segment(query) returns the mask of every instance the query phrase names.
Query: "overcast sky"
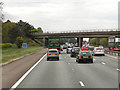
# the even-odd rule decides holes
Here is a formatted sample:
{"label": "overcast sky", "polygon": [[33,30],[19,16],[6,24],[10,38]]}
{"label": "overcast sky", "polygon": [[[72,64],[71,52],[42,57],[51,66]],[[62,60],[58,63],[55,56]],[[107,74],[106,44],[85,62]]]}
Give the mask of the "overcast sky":
{"label": "overcast sky", "polygon": [[118,1],[120,0],[18,0],[3,0],[4,4],[3,8],[3,12],[5,16],[5,20],[9,19],[10,20],[14,22],[19,22],[17,21],[21,20],[25,21],[33,25],[35,28],[40,27],[44,30],[42,31],[63,31],[80,30],[99,29],[111,29],[118,28]]}

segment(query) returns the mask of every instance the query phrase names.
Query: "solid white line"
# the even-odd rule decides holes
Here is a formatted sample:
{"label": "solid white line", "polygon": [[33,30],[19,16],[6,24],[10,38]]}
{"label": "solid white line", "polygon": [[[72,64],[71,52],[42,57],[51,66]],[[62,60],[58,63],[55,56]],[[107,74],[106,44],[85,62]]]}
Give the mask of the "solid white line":
{"label": "solid white line", "polygon": [[70,64],[69,62],[68,64]]}
{"label": "solid white line", "polygon": [[14,90],[26,77],[34,68],[38,65],[47,54],[47,52],[42,58],[29,69],[17,82],[10,88],[10,90]]}
{"label": "solid white line", "polygon": [[81,81],[79,81],[80,84],[83,88],[85,86],[83,82]]}

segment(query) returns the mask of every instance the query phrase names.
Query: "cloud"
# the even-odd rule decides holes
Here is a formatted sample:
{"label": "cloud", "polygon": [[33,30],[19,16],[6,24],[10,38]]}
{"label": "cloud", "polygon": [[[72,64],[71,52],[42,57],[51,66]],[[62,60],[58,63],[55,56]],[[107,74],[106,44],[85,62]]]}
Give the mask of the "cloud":
{"label": "cloud", "polygon": [[10,20],[16,21],[20,19],[22,19],[25,21],[29,22],[35,26],[36,27],[37,27],[41,26],[44,30],[45,31],[58,31],[73,30],[92,29],[102,29],[117,28],[118,25],[117,20],[118,14],[117,10],[118,4],[117,6],[118,0],[78,0],[23,0],[19,1],[13,0],[6,0],[5,3],[4,8],[4,12],[6,12],[8,17],[9,16],[11,17],[6,19],[12,19]]}

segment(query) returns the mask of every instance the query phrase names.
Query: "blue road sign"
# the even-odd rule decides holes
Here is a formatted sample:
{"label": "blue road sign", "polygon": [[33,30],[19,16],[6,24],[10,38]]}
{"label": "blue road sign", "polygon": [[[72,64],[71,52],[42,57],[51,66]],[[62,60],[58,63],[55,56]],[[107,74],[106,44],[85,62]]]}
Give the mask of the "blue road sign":
{"label": "blue road sign", "polygon": [[27,48],[27,43],[24,43],[22,44],[23,48]]}

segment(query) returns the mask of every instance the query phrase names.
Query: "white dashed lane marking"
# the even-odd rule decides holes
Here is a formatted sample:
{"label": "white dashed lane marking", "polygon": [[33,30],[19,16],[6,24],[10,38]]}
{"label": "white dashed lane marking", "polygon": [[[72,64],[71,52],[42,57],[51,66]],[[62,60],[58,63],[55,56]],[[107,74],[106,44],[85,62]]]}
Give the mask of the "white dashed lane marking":
{"label": "white dashed lane marking", "polygon": [[107,63],[104,62],[100,62],[104,65]]}
{"label": "white dashed lane marking", "polygon": [[120,71],[120,69],[116,68],[118,69],[115,70]]}
{"label": "white dashed lane marking", "polygon": [[80,84],[83,88],[85,86],[83,82],[81,81],[79,81]]}

